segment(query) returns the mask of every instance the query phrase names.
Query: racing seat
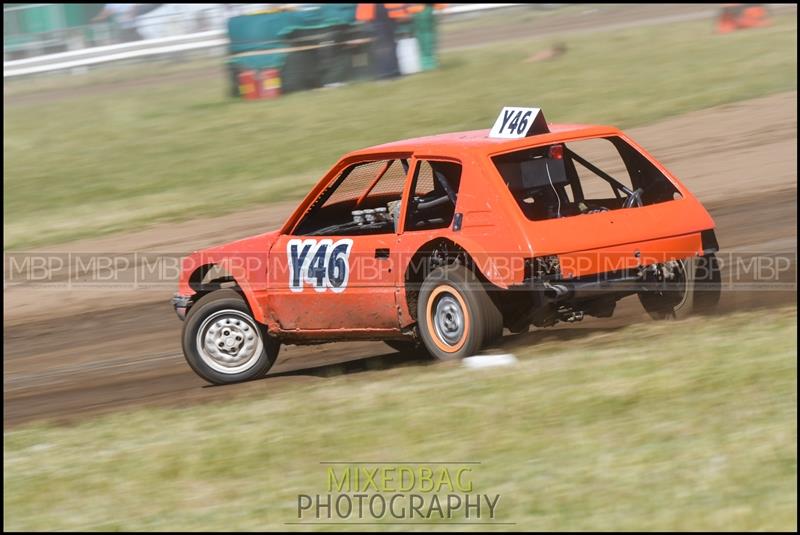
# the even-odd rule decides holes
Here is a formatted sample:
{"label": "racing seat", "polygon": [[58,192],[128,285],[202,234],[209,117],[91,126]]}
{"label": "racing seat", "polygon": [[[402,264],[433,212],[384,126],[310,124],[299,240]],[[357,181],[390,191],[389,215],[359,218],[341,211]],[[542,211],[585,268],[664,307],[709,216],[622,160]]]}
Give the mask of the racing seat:
{"label": "racing seat", "polygon": [[555,189],[549,185],[538,188],[532,195],[534,199],[530,212],[530,218],[534,220],[542,220],[563,217],[571,213],[571,205],[569,200],[566,195],[563,185],[555,185]]}

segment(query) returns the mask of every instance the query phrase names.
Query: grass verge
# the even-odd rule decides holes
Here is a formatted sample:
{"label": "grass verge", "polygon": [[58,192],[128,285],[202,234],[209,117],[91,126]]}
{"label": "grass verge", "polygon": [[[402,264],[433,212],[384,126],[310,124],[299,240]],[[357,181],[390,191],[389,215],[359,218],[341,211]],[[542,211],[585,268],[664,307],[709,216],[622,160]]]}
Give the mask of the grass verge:
{"label": "grass verge", "polygon": [[[4,528],[8,530],[82,529],[127,530],[254,530],[294,528],[298,494],[327,493],[326,468],[321,461],[477,461],[472,477],[475,492],[501,495],[495,521],[515,523],[506,529],[567,530],[794,530],[797,522],[797,382],[796,307],[669,323],[643,323],[619,329],[593,329],[568,341],[552,340],[514,350],[521,360],[515,367],[476,371],[456,365],[414,366],[327,378],[315,383],[274,391],[265,379],[264,397],[176,409],[141,410],[105,416],[70,427],[32,425],[4,434]],[[358,525],[331,526],[324,529],[360,529]],[[441,526],[480,530],[487,526]],[[414,525],[386,526],[390,529],[414,529]]]}

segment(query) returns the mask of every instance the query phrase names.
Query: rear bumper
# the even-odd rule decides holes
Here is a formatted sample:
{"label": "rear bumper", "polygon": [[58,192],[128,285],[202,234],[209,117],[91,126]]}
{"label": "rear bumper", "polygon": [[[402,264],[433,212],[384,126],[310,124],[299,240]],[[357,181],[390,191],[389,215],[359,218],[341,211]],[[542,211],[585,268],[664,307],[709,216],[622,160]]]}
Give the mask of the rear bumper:
{"label": "rear bumper", "polygon": [[176,313],[181,321],[185,320],[186,315],[188,311],[192,304],[192,296],[187,296],[179,294],[176,294],[172,297],[171,302],[175,309]]}

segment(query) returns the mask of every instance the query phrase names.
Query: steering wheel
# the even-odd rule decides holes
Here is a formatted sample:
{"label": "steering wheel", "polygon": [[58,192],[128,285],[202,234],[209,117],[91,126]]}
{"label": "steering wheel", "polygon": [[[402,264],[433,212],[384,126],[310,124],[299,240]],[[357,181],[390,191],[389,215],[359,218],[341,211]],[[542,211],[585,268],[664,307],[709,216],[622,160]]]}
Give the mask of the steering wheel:
{"label": "steering wheel", "polygon": [[610,210],[604,206],[597,206],[593,207],[587,206],[584,202],[580,202],[577,207],[580,214],[592,214],[606,212]]}
{"label": "steering wheel", "polygon": [[600,206],[590,209],[584,213],[589,214],[600,213],[609,211],[610,210],[606,207],[602,206]]}
{"label": "steering wheel", "polygon": [[437,196],[433,195],[429,195],[425,197],[414,197],[414,205],[417,210],[425,210],[439,206],[451,201],[447,195]]}
{"label": "steering wheel", "polygon": [[638,188],[632,192],[626,199],[623,206],[624,208],[639,207],[643,206],[642,198],[641,197],[644,191],[642,188]]}

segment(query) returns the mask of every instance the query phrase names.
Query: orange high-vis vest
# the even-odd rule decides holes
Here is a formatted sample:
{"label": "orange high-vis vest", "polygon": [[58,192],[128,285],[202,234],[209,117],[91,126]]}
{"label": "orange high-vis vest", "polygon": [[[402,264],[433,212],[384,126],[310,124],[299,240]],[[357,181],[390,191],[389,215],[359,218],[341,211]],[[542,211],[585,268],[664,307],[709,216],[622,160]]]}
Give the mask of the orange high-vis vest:
{"label": "orange high-vis vest", "polygon": [[362,21],[369,21],[375,19],[375,9],[376,5],[371,3],[358,3],[357,6],[355,15],[357,20]]}
{"label": "orange high-vis vest", "polygon": [[[414,14],[420,12],[424,9],[424,4],[391,3],[387,3],[383,5],[386,8],[388,16],[393,19],[400,20],[407,19]],[[356,10],[356,20],[363,21],[369,21],[374,20],[376,12],[376,4],[358,3]]]}
{"label": "orange high-vis vest", "polygon": [[389,17],[393,19],[400,20],[405,19],[409,17],[408,8],[409,4],[402,3],[392,4],[388,3],[384,5],[387,11]]}

